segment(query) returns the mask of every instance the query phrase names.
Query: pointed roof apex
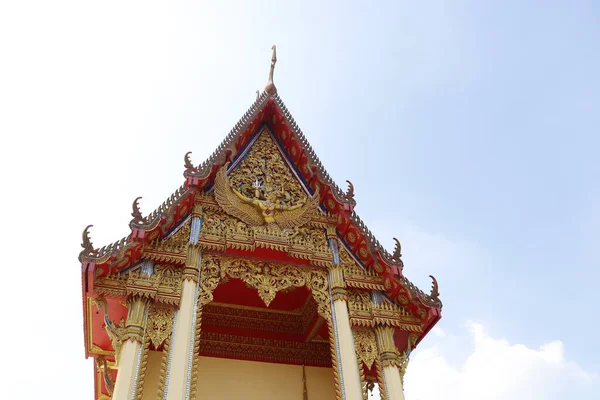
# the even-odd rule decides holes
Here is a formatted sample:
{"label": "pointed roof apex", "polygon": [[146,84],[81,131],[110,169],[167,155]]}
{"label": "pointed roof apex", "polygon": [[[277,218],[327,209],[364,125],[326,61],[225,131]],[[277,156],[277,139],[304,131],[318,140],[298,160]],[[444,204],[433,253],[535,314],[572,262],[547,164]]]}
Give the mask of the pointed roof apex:
{"label": "pointed roof apex", "polygon": [[269,77],[265,90],[269,95],[273,95],[277,94],[277,90],[275,86],[273,81],[273,77],[275,65],[277,61],[276,54],[276,47],[274,44],[272,47],[272,56]]}

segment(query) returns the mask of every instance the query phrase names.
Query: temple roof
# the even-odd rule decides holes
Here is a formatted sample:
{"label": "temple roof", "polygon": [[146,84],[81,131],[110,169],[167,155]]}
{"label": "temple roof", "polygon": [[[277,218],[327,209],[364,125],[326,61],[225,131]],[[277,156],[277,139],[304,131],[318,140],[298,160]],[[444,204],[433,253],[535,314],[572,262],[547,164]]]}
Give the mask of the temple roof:
{"label": "temple roof", "polygon": [[[144,217],[138,206],[139,198],[134,201],[132,207],[131,234],[116,242],[98,249],[94,248],[89,237],[89,225],[83,232],[82,251],[78,257],[82,264],[84,298],[95,276],[104,276],[125,270],[141,260],[145,243],[164,238],[186,218],[191,214],[196,194],[210,191],[217,171],[228,162],[234,162],[254,137],[266,126],[277,139],[302,181],[313,191],[318,189],[321,207],[325,209],[329,216],[337,219],[337,236],[367,271],[381,277],[381,288],[390,300],[421,314],[425,328],[421,339],[441,316],[442,303],[439,298],[437,283],[433,277],[433,286],[430,294],[426,294],[409,281],[403,274],[400,243],[396,239],[396,246],[393,252],[388,252],[367,227],[355,211],[354,189],[351,183],[345,192],[333,180],[326,170],[274,87],[271,69],[269,85],[234,126],[210,157],[199,165],[193,165],[188,152],[184,158],[184,183],[154,211]],[[273,55],[272,70],[276,59]]]}

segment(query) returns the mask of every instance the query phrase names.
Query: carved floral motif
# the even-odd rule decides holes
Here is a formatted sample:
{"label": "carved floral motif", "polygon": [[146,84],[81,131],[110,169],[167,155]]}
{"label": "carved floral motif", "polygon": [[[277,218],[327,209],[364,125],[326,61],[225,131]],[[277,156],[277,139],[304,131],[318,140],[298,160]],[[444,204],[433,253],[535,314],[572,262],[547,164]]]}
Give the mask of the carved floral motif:
{"label": "carved floral motif", "polygon": [[213,292],[221,281],[226,277],[240,279],[252,288],[257,289],[260,297],[268,307],[278,291],[296,287],[308,286],[318,306],[319,315],[330,321],[330,310],[328,288],[327,272],[321,270],[305,269],[293,266],[274,264],[260,261],[225,257],[213,255],[204,255],[200,285],[201,291],[199,300],[203,306],[213,300]]}
{"label": "carved floral motif", "polygon": [[348,290],[347,294],[348,298],[348,305],[350,317],[350,321],[353,326],[358,326],[373,327],[376,325],[384,325],[397,327],[409,332],[422,332],[422,324],[421,320],[397,305],[386,300],[376,303],[371,300],[370,291],[354,290]]}
{"label": "carved floral motif", "polygon": [[356,350],[358,360],[364,362],[368,369],[371,369],[373,364],[378,356],[378,352],[375,332],[369,328],[354,328],[353,331]]}
{"label": "carved floral motif", "polygon": [[259,191],[264,195],[268,193],[277,191],[281,193],[282,195],[279,201],[288,206],[292,206],[303,202],[307,200],[306,193],[285,162],[277,146],[266,129],[260,134],[246,156],[235,170],[231,174],[229,179],[233,187],[245,196],[251,198],[255,196],[255,183],[261,184]]}
{"label": "carved floral motif", "polygon": [[146,329],[146,334],[155,349],[158,349],[170,335],[172,331],[174,311],[172,307],[154,304],[149,309],[147,326]]}

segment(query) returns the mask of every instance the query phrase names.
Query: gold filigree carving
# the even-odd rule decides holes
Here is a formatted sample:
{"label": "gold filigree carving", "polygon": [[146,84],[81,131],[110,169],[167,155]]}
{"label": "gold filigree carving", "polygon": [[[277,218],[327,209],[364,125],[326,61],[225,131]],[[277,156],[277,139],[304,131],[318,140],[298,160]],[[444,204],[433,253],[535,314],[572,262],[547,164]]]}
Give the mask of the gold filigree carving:
{"label": "gold filigree carving", "polygon": [[230,277],[241,279],[249,286],[257,290],[260,298],[264,301],[267,308],[275,297],[277,292],[292,287],[300,287],[305,285],[304,274],[296,268],[284,267],[279,267],[273,268],[268,264],[248,265],[250,264],[238,261],[232,261],[228,267],[227,273]]}
{"label": "gold filigree carving", "polygon": [[169,253],[185,253],[185,249],[187,248],[189,242],[191,226],[190,228],[190,221],[186,220],[181,226],[174,231],[174,232],[164,239],[160,239],[153,242],[151,246],[154,250]]}
{"label": "gold filigree carving", "polygon": [[221,357],[269,362],[278,362],[292,364],[300,364],[305,363],[316,366],[329,367],[331,363],[328,343],[318,342],[309,342],[311,343],[257,337],[232,335],[205,331],[201,333],[201,339],[199,348],[200,354],[204,356]]}
{"label": "gold filigree carving", "polygon": [[248,153],[240,163],[227,178],[227,164],[219,170],[215,179],[215,198],[218,204],[229,214],[239,219],[251,227],[275,222],[283,228],[289,228],[302,225],[308,222],[318,209],[318,193],[309,198],[297,179],[292,173],[266,127],[258,136]]}
{"label": "gold filigree carving", "polygon": [[[337,348],[335,344],[335,334],[332,321],[327,271],[301,268],[292,266],[265,263],[253,260],[237,259],[208,254],[203,256],[203,261],[200,285],[199,308],[213,301],[213,292],[221,281],[227,277],[240,278],[252,287],[263,290],[261,297],[265,303],[272,301],[273,291],[299,286],[307,286],[316,302],[319,315],[324,318],[327,323],[329,336],[329,347],[337,400],[341,399],[341,386],[337,358]],[[312,341],[307,345],[319,345],[320,341]],[[203,343],[200,348],[204,351],[209,345]],[[234,351],[230,346],[220,347],[229,351]],[[215,350],[217,355],[222,354]],[[305,362],[304,358],[299,362]]]}
{"label": "gold filigree carving", "polygon": [[200,261],[201,257],[200,250],[199,246],[195,245],[190,245],[187,249],[187,255],[186,259],[185,268],[183,272],[183,279],[190,281],[198,282],[198,278],[200,266]]}
{"label": "gold filigree carving", "polygon": [[95,285],[96,292],[100,294],[117,297],[136,296],[152,299],[163,304],[172,305],[178,305],[180,300],[182,276],[182,268],[169,265],[155,264],[155,274],[151,276],[146,276],[138,270],[132,271],[128,274],[119,274],[113,275],[103,278],[96,278]]}
{"label": "gold filigree carving", "polygon": [[293,266],[275,264],[252,260],[232,258],[212,255],[206,255],[203,260],[203,264],[200,284],[201,288],[200,301],[204,306],[214,299],[212,293],[222,279],[226,277],[241,279],[249,286],[258,290],[258,294],[268,308],[278,291],[296,287],[307,286],[310,290],[318,305],[318,313],[325,318],[330,318],[328,287],[326,271],[303,269]]}
{"label": "gold filigree carving", "polygon": [[250,226],[239,220],[224,213],[219,209],[214,209],[209,206],[206,208],[203,226],[199,241],[203,248],[209,250],[223,251],[228,248],[251,251],[261,248],[276,250],[284,252],[293,257],[306,260],[310,260],[313,265],[326,267],[332,265],[332,258],[331,251],[327,245],[325,226],[328,226],[321,222],[311,222],[301,227],[287,228],[282,228],[276,224],[272,224],[260,226]]}
{"label": "gold filigree carving", "polygon": [[266,175],[265,182],[261,183],[257,180],[252,184],[255,190],[252,197],[247,196],[231,186],[227,174],[228,163],[216,173],[214,189],[215,199],[225,212],[237,218],[250,226],[258,226],[275,223],[282,228],[292,228],[306,224],[317,210],[319,203],[319,197],[317,193],[308,199],[293,205],[286,204],[284,200],[287,194],[283,189],[275,188],[275,185],[271,184],[270,175]]}
{"label": "gold filigree carving", "polygon": [[128,298],[127,303],[128,312],[125,329],[122,336],[122,342],[129,340],[138,342],[142,345],[143,341],[144,328],[147,309],[150,302],[149,298],[141,296],[136,296]]}
{"label": "gold filigree carving", "polygon": [[105,325],[104,326],[106,332],[111,342],[114,351],[115,365],[117,368],[120,360],[120,356],[122,345],[122,339],[125,329],[125,321],[122,317],[117,324],[109,319],[108,313],[107,300],[101,296],[99,297],[90,299],[91,305],[95,305],[98,310],[103,309]]}
{"label": "gold filigree carving", "polygon": [[377,326],[375,329],[379,353],[383,367],[391,365],[398,367],[401,365],[400,354],[394,342],[394,328],[386,326]]}
{"label": "gold filigree carving", "polygon": [[344,278],[348,288],[358,289],[379,290],[385,290],[383,279],[381,276],[374,271],[367,270],[358,265],[356,261],[352,258],[346,249],[342,248],[340,251],[340,265],[344,270]]}
{"label": "gold filigree carving", "polygon": [[162,345],[172,332],[174,310],[172,307],[156,304],[152,304],[149,310],[147,326],[146,330],[146,334],[154,348],[157,349]]}
{"label": "gold filigree carving", "polygon": [[368,328],[354,328],[353,330],[356,350],[358,360],[364,362],[368,369],[371,369],[373,364],[376,359],[378,355],[376,339],[375,333],[372,329]]}
{"label": "gold filigree carving", "polygon": [[330,285],[331,289],[332,297],[334,301],[338,300],[342,300],[347,301],[347,296],[346,287],[344,279],[344,271],[342,267],[336,267],[330,269],[329,273]]}
{"label": "gold filigree carving", "polygon": [[281,190],[285,194],[281,200],[286,205],[291,206],[305,200],[306,198],[306,193],[296,178],[292,173],[281,154],[278,147],[272,138],[267,129],[264,129],[249,150],[245,158],[242,160],[237,168],[231,172],[229,179],[232,186],[240,191],[240,193],[247,197],[253,197],[255,191],[253,185],[257,180],[263,184],[261,191],[265,192],[277,190]]}
{"label": "gold filigree carving", "polygon": [[379,303],[374,303],[371,299],[370,292],[358,290],[348,290],[348,305],[351,325],[356,326],[372,327],[379,325],[392,326],[410,332],[423,332],[421,320],[405,310],[404,308],[395,304],[384,300]]}

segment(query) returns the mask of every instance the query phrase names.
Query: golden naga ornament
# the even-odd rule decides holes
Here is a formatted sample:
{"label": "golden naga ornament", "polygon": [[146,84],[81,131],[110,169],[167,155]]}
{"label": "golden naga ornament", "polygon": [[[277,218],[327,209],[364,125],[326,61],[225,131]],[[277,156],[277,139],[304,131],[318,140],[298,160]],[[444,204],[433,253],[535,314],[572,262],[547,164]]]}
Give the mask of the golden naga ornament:
{"label": "golden naga ornament", "polygon": [[250,226],[260,226],[266,224],[276,223],[280,228],[292,228],[302,226],[308,222],[318,209],[319,203],[318,191],[311,197],[297,204],[292,205],[286,204],[285,200],[288,194],[282,187],[277,187],[267,172],[262,183],[257,178],[253,184],[254,190],[254,197],[247,196],[231,186],[227,174],[228,162],[217,173],[214,187],[215,199],[225,212],[239,219]]}

